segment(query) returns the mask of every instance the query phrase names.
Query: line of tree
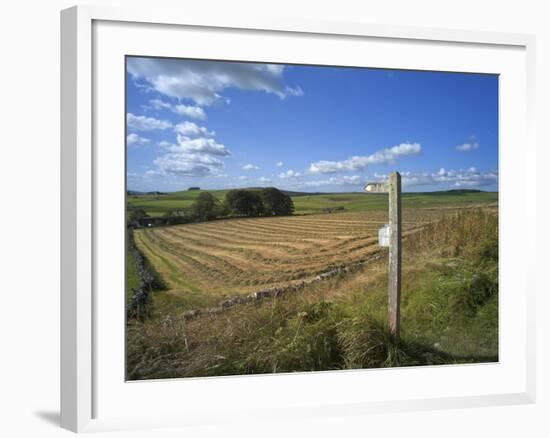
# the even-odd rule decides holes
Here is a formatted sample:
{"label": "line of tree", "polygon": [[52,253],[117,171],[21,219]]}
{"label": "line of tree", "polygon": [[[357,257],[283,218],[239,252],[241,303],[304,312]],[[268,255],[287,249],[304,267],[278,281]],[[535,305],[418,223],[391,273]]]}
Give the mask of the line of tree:
{"label": "line of tree", "polygon": [[191,209],[193,216],[200,221],[205,221],[220,217],[235,217],[244,216],[248,217],[292,215],[294,211],[294,205],[291,197],[287,195],[275,188],[266,188],[257,190],[236,189],[228,191],[223,202],[208,192],[202,192],[197,198]]}
{"label": "line of tree", "polygon": [[191,208],[191,212],[194,217],[199,221],[206,221],[211,220],[217,217],[222,217],[226,215],[226,210],[223,204],[214,196],[208,192],[201,192],[198,196]]}
{"label": "line of tree", "polygon": [[[157,219],[161,225],[171,225],[212,220],[217,218],[242,217],[281,216],[292,215],[294,211],[294,205],[290,196],[275,188],[265,188],[255,190],[237,189],[228,191],[223,202],[209,192],[201,192],[188,211],[167,211],[162,218]],[[145,211],[141,209],[130,211],[128,219],[129,225],[133,227],[143,225],[143,220],[149,217]]]}
{"label": "line of tree", "polygon": [[230,191],[226,194],[224,204],[230,216],[245,216],[249,217],[268,216],[277,216],[292,215],[294,211],[294,205],[291,197],[287,195],[275,188],[266,188],[258,190],[247,190],[239,189]]}

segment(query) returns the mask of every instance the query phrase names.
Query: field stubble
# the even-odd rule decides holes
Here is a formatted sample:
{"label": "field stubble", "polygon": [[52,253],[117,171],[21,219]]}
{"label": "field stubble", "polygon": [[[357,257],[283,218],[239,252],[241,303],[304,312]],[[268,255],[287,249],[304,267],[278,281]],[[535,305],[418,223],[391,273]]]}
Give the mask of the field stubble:
{"label": "field stubble", "polygon": [[[136,244],[162,275],[168,285],[168,290],[157,293],[157,301],[170,303],[164,310],[174,307],[178,311],[217,304],[222,298],[247,294],[262,289],[292,285],[314,277],[332,269],[361,264],[379,250],[377,232],[387,221],[387,213],[381,210],[371,212],[324,214],[270,218],[236,219],[136,230],[135,235]],[[442,216],[441,210],[407,210],[403,222],[404,236],[415,232]]]}

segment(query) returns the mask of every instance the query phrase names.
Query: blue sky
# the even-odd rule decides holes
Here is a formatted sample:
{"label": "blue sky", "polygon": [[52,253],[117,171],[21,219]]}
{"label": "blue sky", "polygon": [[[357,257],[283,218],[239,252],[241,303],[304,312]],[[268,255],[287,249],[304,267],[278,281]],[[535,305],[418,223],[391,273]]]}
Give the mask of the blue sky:
{"label": "blue sky", "polygon": [[498,76],[490,75],[334,67],[283,65],[128,57],[127,62],[127,189],[145,191],[178,191],[193,186],[212,189],[267,186],[303,191],[340,192],[361,191],[366,182],[384,180],[389,172],[400,171],[405,191],[426,191],[467,188],[498,191]]}

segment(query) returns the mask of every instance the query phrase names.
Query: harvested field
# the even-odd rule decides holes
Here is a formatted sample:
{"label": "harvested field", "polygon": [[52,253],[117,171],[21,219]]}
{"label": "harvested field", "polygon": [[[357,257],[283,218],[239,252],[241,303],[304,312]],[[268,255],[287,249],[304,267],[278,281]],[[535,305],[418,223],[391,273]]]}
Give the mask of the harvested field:
{"label": "harvested field", "polygon": [[[189,293],[217,299],[224,297],[245,294],[264,288],[287,285],[305,280],[338,267],[355,265],[367,259],[379,250],[377,233],[387,220],[387,213],[383,210],[365,212],[223,220],[200,223],[136,230],[135,242],[168,284],[169,294],[182,297]],[[405,236],[442,217],[442,210],[408,209],[405,214],[403,226]],[[453,214],[455,210],[446,210],[445,214]]]}

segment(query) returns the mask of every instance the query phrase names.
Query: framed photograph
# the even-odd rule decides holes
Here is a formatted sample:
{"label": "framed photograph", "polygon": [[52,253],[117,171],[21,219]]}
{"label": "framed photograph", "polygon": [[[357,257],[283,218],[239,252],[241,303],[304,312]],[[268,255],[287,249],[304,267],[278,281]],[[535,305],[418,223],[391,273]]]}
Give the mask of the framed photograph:
{"label": "framed photograph", "polygon": [[76,7],[62,11],[62,389],[62,426],[74,432],[220,423],[251,418],[304,417],[534,402],[534,271],[529,255],[534,244],[536,198],[532,133],[534,37],[526,35],[293,20],[200,17],[188,13]]}

